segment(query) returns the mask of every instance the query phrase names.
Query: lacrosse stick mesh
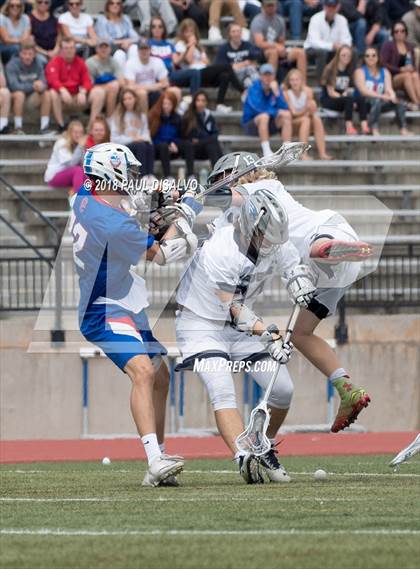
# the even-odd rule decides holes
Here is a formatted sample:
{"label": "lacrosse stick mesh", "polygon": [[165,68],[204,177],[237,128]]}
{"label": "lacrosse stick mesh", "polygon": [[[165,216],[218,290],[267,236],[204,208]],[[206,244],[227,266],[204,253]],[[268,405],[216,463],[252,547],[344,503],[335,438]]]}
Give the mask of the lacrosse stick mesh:
{"label": "lacrosse stick mesh", "polygon": [[266,404],[262,403],[252,411],[247,429],[237,437],[236,442],[238,450],[251,453],[257,457],[263,455],[271,449],[271,443],[266,434],[270,419],[270,413]]}
{"label": "lacrosse stick mesh", "polygon": [[285,166],[297,160],[306,152],[312,147],[309,144],[297,142],[283,144],[277,152],[270,156],[263,158],[263,163],[265,168],[275,169],[281,166]]}

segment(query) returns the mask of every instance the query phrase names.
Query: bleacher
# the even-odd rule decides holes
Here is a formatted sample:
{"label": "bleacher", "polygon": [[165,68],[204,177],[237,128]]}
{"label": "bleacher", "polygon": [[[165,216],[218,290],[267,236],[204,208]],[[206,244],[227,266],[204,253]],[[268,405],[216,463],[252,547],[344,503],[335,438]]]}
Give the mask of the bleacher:
{"label": "bleacher", "polygon": [[[336,159],[332,161],[313,160],[297,162],[277,172],[288,190],[298,199],[305,200],[315,196],[331,196],[351,198],[347,214],[350,221],[360,215],[359,204],[361,196],[374,195],[394,213],[384,252],[391,256],[386,263],[386,271],[398,276],[401,269],[420,278],[418,263],[420,245],[420,112],[407,112],[409,130],[415,131],[415,136],[400,136],[392,114],[382,115],[380,124],[381,136],[343,136],[343,120],[339,113],[319,109],[327,131],[327,150]],[[0,252],[4,270],[0,278],[0,285],[3,290],[12,283],[12,295],[1,300],[5,307],[35,308],[36,301],[24,300],[29,294],[30,284],[19,285],[18,264],[13,264],[12,260],[36,258],[36,253],[29,248],[21,248],[22,242],[11,229],[10,224],[50,258],[54,257],[54,233],[44,220],[49,220],[63,233],[69,214],[68,196],[65,190],[49,188],[43,181],[44,171],[56,137],[28,134],[23,136],[13,135],[2,136],[0,144],[0,175],[17,190],[17,195],[0,182],[1,216],[5,222],[0,224]],[[228,114],[215,113],[220,132],[220,141],[225,152],[244,150],[260,153],[259,138],[244,135],[240,125],[242,103],[237,91],[229,90],[226,102],[234,107],[234,111]],[[85,5],[87,13],[99,14],[104,0],[86,0]],[[48,270],[39,277],[35,264],[30,275],[41,289],[48,280]],[[383,218],[385,210],[375,206],[369,212],[369,221],[374,224]],[[38,117],[25,116],[25,128],[27,132],[36,131]],[[314,67],[309,66],[308,81],[318,98],[320,90],[314,78]],[[22,205],[19,195],[24,196],[42,213],[41,217]],[[214,57],[219,44],[203,40],[210,57]],[[173,160],[171,166],[174,176],[184,164],[182,160]],[[197,175],[203,168],[210,169],[208,161],[195,161]],[[216,89],[209,87],[210,107],[215,108]],[[405,266],[395,257],[405,255],[407,251],[416,257],[408,259]],[[270,140],[273,150],[281,144],[280,137],[276,136]],[[161,174],[160,161],[155,164],[156,175]],[[310,155],[316,159],[316,150],[312,148]],[[10,305],[14,293],[19,297]],[[298,45],[302,42],[288,42],[289,45]],[[373,288],[383,286],[375,281]],[[204,215],[215,215],[216,211]],[[355,299],[359,293],[352,293]]]}

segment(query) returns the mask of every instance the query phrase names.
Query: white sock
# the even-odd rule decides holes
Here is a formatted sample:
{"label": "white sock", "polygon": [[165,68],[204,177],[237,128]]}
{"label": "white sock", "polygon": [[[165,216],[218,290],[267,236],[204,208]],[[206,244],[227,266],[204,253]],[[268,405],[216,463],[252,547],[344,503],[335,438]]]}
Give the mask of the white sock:
{"label": "white sock", "polygon": [[157,442],[157,437],[155,433],[151,433],[141,437],[147,457],[149,466],[153,460],[157,457],[161,456],[161,452],[158,441]]}
{"label": "white sock", "polygon": [[267,156],[272,154],[272,152],[269,141],[263,141],[265,142],[261,142],[261,147],[263,152],[263,156]]}
{"label": "white sock", "polygon": [[0,117],[0,131],[8,125],[8,117]]}
{"label": "white sock", "polygon": [[332,373],[328,379],[328,380],[333,381],[339,378],[346,376],[348,376],[348,374],[344,368],[338,368]]}
{"label": "white sock", "polygon": [[160,445],[159,443],[159,448],[162,454],[165,454],[166,449],[165,444],[166,443],[161,443]]}
{"label": "white sock", "polygon": [[47,128],[49,125],[50,120],[49,116],[41,116],[40,121],[40,128],[43,129]]}
{"label": "white sock", "polygon": [[21,117],[15,116],[14,119],[14,125],[16,129],[21,129],[23,125],[23,118]]}
{"label": "white sock", "polygon": [[274,438],[270,438],[269,440],[272,446],[274,446],[276,443],[276,439]]}

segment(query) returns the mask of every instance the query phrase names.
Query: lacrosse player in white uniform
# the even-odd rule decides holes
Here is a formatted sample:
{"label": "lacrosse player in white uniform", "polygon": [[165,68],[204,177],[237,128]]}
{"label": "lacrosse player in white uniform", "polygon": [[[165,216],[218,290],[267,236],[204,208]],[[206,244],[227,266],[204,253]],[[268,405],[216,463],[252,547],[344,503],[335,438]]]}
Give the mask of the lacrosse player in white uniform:
{"label": "lacrosse player in white uniform", "polygon": [[[248,197],[263,188],[277,197],[289,217],[289,238],[298,251],[303,263],[309,264],[312,272],[316,275],[317,290],[306,310],[302,310],[298,318],[292,338],[294,344],[309,361],[330,379],[337,390],[341,400],[339,410],[331,428],[331,432],[337,432],[349,426],[370,401],[370,397],[363,388],[356,387],[350,380],[348,373],[342,366],[337,355],[324,339],[313,333],[322,319],[335,313],[339,301],[347,290],[356,280],[360,270],[360,262],[372,255],[371,245],[359,241],[354,230],[341,215],[330,209],[315,211],[305,207],[297,201],[289,194],[273,172],[263,169],[258,169],[239,179],[229,187],[219,190],[217,198],[212,196],[211,205],[218,205],[227,210],[212,223],[217,228],[228,225],[238,213],[240,207]],[[242,152],[237,152],[223,156],[215,165],[209,176],[209,183],[213,183],[235,170],[239,171],[259,159],[258,155]]]}
{"label": "lacrosse player in white uniform", "polygon": [[[273,276],[283,277],[292,301],[307,307],[315,290],[308,267],[301,265],[298,252],[288,239],[288,218],[285,210],[276,196],[262,187],[244,202],[234,223],[222,224],[196,253],[180,284],[177,295],[179,307],[176,320],[177,341],[183,357],[183,369],[196,369],[205,384],[213,407],[219,432],[239,463],[241,474],[249,484],[263,480],[252,469],[250,456],[238,451],[235,440],[245,427],[238,411],[230,363],[248,361],[249,371],[260,386],[265,390],[277,366],[273,366],[273,359],[281,363],[288,363],[293,345],[284,342],[276,325],[267,326],[254,312],[252,306]],[[293,385],[286,367],[282,365],[269,400],[271,415],[268,436],[273,440],[288,411],[293,393]],[[274,447],[259,460],[270,480],[276,482],[288,482],[290,477],[278,461]],[[200,367],[194,366],[194,362],[200,362]]]}

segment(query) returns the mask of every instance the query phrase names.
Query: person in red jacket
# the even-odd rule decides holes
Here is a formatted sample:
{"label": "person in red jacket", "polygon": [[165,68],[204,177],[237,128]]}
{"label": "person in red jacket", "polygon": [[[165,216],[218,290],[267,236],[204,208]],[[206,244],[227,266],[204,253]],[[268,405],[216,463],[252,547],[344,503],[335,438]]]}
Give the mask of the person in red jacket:
{"label": "person in red jacket", "polygon": [[73,39],[64,37],[60,42],[60,54],[52,59],[47,65],[45,71],[46,78],[51,91],[52,103],[59,125],[60,129],[64,129],[63,108],[64,107],[73,111],[76,110],[80,111],[89,106],[91,111],[90,116],[89,125],[91,125],[96,116],[101,112],[105,102],[105,91],[98,86],[93,86],[88,69],[83,59],[76,55],[76,46]]}

